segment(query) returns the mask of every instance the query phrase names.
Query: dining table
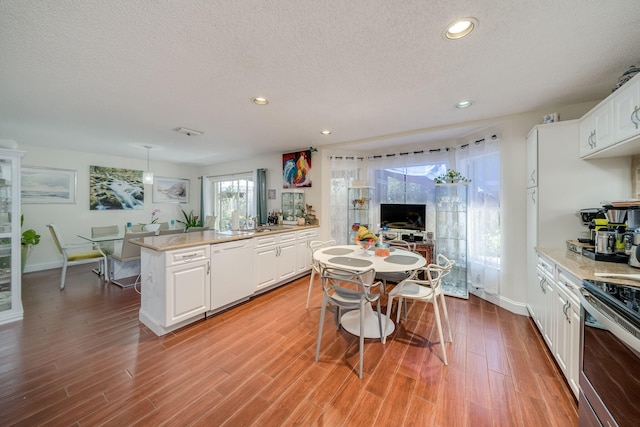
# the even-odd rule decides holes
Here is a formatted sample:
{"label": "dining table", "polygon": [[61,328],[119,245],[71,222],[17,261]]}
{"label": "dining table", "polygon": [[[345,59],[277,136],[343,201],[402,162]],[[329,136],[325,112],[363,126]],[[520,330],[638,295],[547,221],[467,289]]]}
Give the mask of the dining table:
{"label": "dining table", "polygon": [[[328,266],[359,272],[374,268],[376,272],[382,272],[386,273],[412,271],[424,266],[427,262],[426,258],[416,253],[397,247],[390,247],[388,256],[379,256],[375,254],[375,248],[363,249],[358,245],[335,245],[316,250],[313,254],[313,258],[321,264]],[[364,309],[364,338],[380,338],[379,317],[382,322],[385,336],[390,335],[395,329],[395,325],[392,320],[386,321],[386,316],[373,310],[371,303],[367,302]],[[341,316],[341,324],[345,330],[356,336],[360,336],[360,310],[351,310]]]}

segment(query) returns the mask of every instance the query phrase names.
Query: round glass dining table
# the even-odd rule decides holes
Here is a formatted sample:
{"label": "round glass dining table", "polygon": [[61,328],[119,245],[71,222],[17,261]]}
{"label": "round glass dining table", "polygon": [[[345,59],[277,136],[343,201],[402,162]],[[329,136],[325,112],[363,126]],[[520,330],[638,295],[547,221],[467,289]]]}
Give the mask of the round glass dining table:
{"label": "round glass dining table", "polygon": [[[319,249],[313,253],[313,258],[319,262],[325,265],[359,272],[374,268],[376,272],[400,272],[411,271],[426,265],[426,259],[420,255],[400,248],[391,247],[389,256],[384,257],[375,255],[374,248],[365,251],[359,245],[339,245]],[[371,303],[367,303],[365,307],[364,320],[365,318],[364,332],[365,338],[380,338],[378,319],[379,314],[373,310]],[[341,323],[344,329],[357,337],[360,333],[360,315],[359,310],[353,310],[344,314],[341,318]],[[395,328],[393,321],[386,322],[386,316],[382,315],[382,323],[385,335],[391,334]]]}

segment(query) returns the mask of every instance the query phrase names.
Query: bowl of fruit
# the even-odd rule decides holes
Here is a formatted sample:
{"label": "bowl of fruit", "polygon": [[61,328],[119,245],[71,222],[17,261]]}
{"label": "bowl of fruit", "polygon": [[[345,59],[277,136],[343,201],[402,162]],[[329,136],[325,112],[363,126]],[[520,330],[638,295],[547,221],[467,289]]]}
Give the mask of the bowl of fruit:
{"label": "bowl of fruit", "polygon": [[359,226],[357,235],[354,239],[355,243],[359,245],[362,250],[362,256],[371,256],[369,249],[375,245],[379,238],[366,227],[364,226]]}

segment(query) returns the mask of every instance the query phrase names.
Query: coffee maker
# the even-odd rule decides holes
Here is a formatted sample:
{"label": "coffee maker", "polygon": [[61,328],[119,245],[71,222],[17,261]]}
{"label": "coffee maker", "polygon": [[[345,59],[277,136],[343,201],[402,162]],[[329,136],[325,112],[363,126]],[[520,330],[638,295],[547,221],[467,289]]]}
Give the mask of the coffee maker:
{"label": "coffee maker", "polygon": [[624,263],[628,263],[629,256],[626,250],[626,242],[625,238],[626,230],[626,222],[627,208],[610,205],[604,205],[602,209],[598,209],[596,213],[592,213],[592,218],[589,222],[590,239],[589,243],[592,247],[586,247],[582,249],[582,254],[597,261]]}
{"label": "coffee maker", "polygon": [[624,238],[625,248],[625,252],[629,257],[629,265],[633,267],[640,268],[640,206],[632,206],[627,208],[627,226]]}

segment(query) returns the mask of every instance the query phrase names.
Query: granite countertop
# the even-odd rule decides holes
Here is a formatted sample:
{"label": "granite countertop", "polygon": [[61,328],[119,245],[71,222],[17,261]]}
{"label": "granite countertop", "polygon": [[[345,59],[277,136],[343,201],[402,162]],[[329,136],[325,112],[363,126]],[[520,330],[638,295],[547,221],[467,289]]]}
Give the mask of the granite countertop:
{"label": "granite countertop", "polygon": [[620,263],[596,261],[571,251],[565,248],[536,248],[540,254],[549,258],[575,276],[581,279],[604,281],[619,283],[640,287],[640,281],[621,278],[606,278],[595,276],[594,273],[633,274],[640,274],[640,269],[632,267],[625,263]]}
{"label": "granite countertop", "polygon": [[318,225],[293,226],[266,226],[251,230],[226,231],[220,232],[213,230],[166,235],[132,239],[131,242],[142,247],[158,251],[167,251],[192,247],[209,244],[214,244],[247,239],[255,237],[318,228]]}

